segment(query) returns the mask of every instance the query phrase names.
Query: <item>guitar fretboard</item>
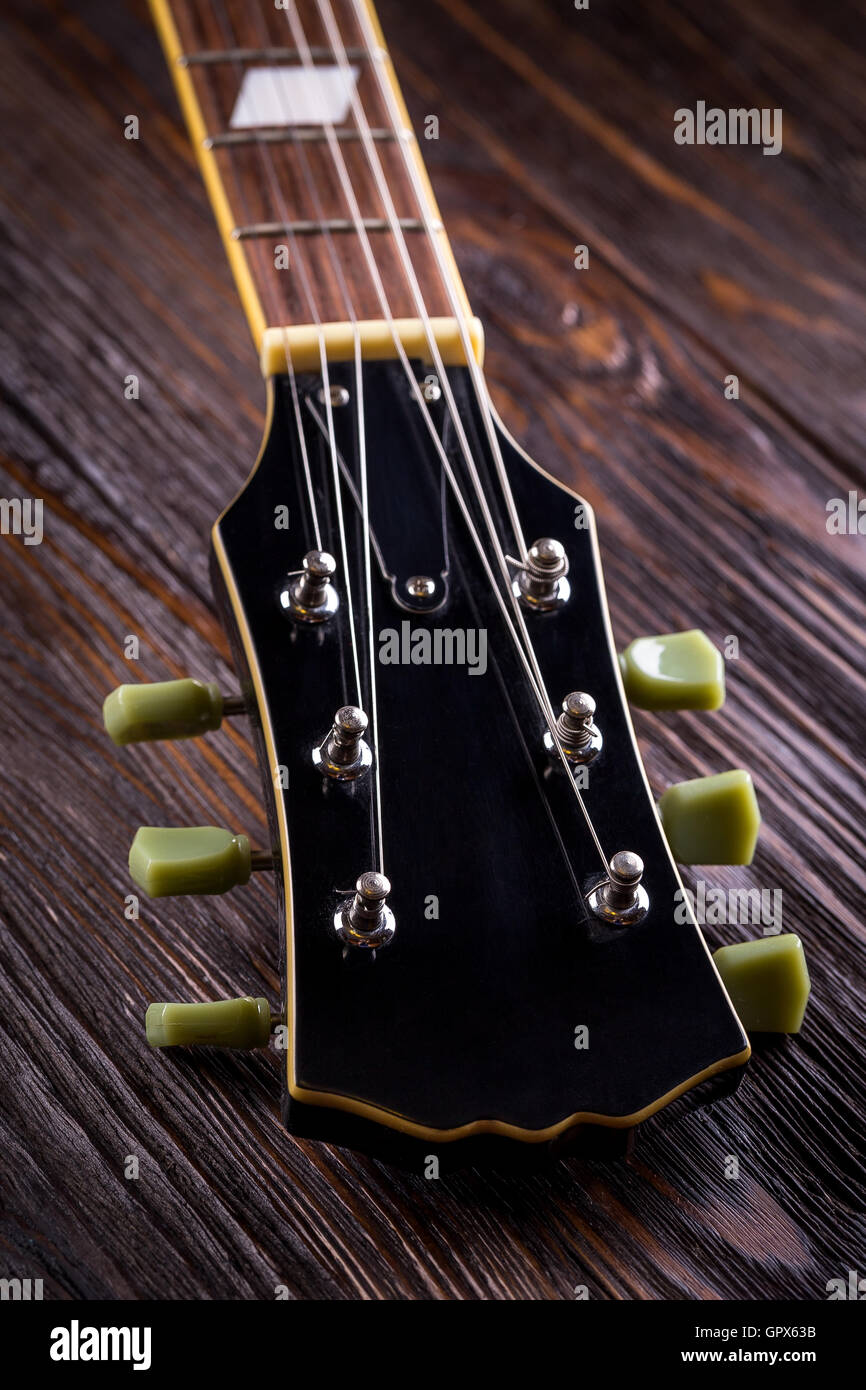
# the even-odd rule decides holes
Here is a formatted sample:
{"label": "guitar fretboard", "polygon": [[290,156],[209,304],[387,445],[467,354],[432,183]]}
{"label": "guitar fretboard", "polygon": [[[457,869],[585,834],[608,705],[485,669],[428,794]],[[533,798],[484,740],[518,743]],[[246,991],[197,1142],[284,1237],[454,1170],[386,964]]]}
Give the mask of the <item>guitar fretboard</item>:
{"label": "guitar fretboard", "polygon": [[[382,293],[394,318],[417,319],[418,307],[393,224],[399,224],[425,306],[431,316],[453,315],[452,291],[465,315],[469,308],[375,16],[364,0],[289,0],[285,9],[268,0],[150,0],[153,11],[257,347],[270,327],[383,319]],[[434,250],[434,239],[447,270],[448,286]]]}

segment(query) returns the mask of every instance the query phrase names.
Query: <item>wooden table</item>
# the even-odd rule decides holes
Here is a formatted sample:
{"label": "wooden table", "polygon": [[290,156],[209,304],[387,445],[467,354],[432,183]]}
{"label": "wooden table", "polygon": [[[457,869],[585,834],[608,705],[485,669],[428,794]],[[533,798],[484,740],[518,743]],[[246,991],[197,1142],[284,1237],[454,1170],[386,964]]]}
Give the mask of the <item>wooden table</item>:
{"label": "wooden table", "polygon": [[[135,825],[157,819],[263,828],[260,789],[244,729],[185,744],[116,751],[101,732],[100,701],[118,680],[197,674],[231,682],[227,646],[211,606],[206,558],[208,526],[247,474],[262,430],[263,386],[158,46],[139,0],[10,0],[5,12],[2,366],[2,495],[45,499],[44,543],[0,536],[2,587],[2,1116],[3,1277],[43,1278],[46,1297],[273,1298],[276,1284],[311,1298],[570,1298],[578,1284],[600,1299],[824,1298],[826,1281],[866,1265],[862,1162],[863,1080],[864,537],[827,532],[827,501],[864,487],[866,273],[861,242],[866,199],[863,8],[856,0],[613,4],[518,0],[380,1],[416,129],[434,112],[441,134],[424,149],[475,310],[487,325],[491,387],[507,422],[541,464],[579,488],[597,510],[617,639],[693,625],[740,643],[721,715],[637,716],[653,785],[745,764],[754,773],[766,823],[752,868],[714,871],[714,884],[784,891],[784,928],[803,935],[814,989],[802,1036],[760,1049],[737,1096],[671,1126],[648,1124],[626,1164],[568,1162],[529,1178],[474,1172],[432,1183],[285,1134],[279,1126],[277,1054],[160,1057],[143,1045],[142,1016],[147,999],[280,992],[271,887],[259,883],[227,898],[146,904],[139,922],[124,918],[127,847]],[[673,112],[697,103],[784,110],[784,150],[675,144]],[[751,934],[748,927],[707,927],[710,946]],[[141,139],[123,139],[123,118],[139,115]],[[123,654],[128,635],[141,642],[136,671]],[[140,399],[124,399],[124,378],[140,377]],[[576,245],[589,247],[589,269],[573,268]]]}

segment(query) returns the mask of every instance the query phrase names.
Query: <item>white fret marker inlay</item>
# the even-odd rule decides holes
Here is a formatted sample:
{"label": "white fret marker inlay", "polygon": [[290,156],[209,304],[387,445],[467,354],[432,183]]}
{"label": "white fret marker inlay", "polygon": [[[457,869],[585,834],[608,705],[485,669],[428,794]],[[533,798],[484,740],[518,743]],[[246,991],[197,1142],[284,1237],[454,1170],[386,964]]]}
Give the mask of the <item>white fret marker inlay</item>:
{"label": "white fret marker inlay", "polygon": [[360,71],[357,67],[320,66],[303,68],[288,67],[253,67],[246,71],[229,125],[236,129],[270,126],[342,124],[347,118]]}

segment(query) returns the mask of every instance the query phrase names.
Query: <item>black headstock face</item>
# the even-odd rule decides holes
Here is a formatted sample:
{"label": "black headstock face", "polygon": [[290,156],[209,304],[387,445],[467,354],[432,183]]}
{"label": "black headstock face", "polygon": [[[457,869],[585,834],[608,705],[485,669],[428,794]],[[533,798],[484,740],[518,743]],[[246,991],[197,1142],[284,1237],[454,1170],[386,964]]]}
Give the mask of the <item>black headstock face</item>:
{"label": "black headstock face", "polygon": [[[661,831],[626,711],[607,615],[592,517],[578,499],[531,464],[499,426],[499,440],[526,537],[554,536],[567,547],[572,598],[555,612],[525,615],[553,708],[575,687],[594,694],[605,745],[585,774],[584,801],[607,854],[629,848],[644,858],[649,911],[633,926],[608,925],[587,908],[586,895],[602,878],[602,865],[566,776],[544,749],[545,721],[399,363],[371,362],[363,366],[370,521],[375,540],[372,562],[372,624],[366,607],[362,515],[345,476],[342,495],[364,708],[375,664],[382,838],[397,932],[374,956],[341,946],[332,919],[361,872],[375,867],[376,778],[338,784],[322,776],[312,759],[339,706],[357,702],[345,575],[338,570],[339,610],[327,624],[293,622],[279,601],[288,575],[315,544],[294,400],[287,379],[275,378],[268,435],[258,468],[214,529],[216,581],[259,709],[261,751],[284,890],[289,1116],[294,1126],[367,1146],[376,1123],[432,1144],[489,1131],[537,1143],[583,1123],[628,1127],[709,1075],[744,1064],[749,1047],[695,924],[676,920],[680,882]],[[341,559],[332,468],[319,377],[298,377],[298,399],[324,547]],[[456,367],[449,378],[506,550],[510,535],[470,374]],[[358,481],[356,414],[351,405],[332,411],[337,441],[347,477]],[[466,499],[472,492],[442,401],[430,406]],[[435,612],[407,606],[406,580],[419,575],[435,579]],[[333,365],[330,384],[354,394],[354,366]],[[435,663],[438,629],[440,657],[451,648],[463,664]]]}

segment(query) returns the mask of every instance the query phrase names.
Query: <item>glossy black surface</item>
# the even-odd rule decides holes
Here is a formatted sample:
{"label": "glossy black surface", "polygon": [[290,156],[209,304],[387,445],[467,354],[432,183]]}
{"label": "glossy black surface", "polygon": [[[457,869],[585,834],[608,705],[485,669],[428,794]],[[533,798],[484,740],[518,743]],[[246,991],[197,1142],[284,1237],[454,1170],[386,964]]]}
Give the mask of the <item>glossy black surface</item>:
{"label": "glossy black surface", "polygon": [[[340,614],[324,628],[289,622],[277,599],[286,577],[314,542],[288,383],[277,379],[271,428],[260,466],[218,525],[262,673],[277,759],[290,773],[285,805],[290,834],[295,979],[289,982],[297,1084],[309,1090],[341,1094],[438,1130],[492,1118],[529,1131],[553,1126],[579,1111],[620,1117],[637,1113],[746,1045],[695,927],[674,921],[677,883],[634,750],[616,679],[590,531],[579,527],[576,499],[530,465],[504,434],[499,437],[527,540],[552,534],[568,548],[573,598],[563,610],[527,618],[552,702],[578,687],[595,696],[605,749],[590,770],[585,799],[606,852],[632,848],[644,858],[651,908],[644,921],[628,929],[606,927],[586,911],[583,896],[602,870],[567,780],[550,767],[541,742],[545,727],[466,529],[448,495],[449,601],[444,611],[420,617],[399,609],[373,558],[373,632],[410,627],[487,630],[488,667],[483,675],[455,665],[377,665],[384,855],[397,922],[395,941],[372,962],[344,958],[331,926],[340,893],[373,866],[373,778],[344,787],[323,780],[309,757],[340,704],[355,700],[343,567]],[[441,469],[399,363],[369,363],[364,370],[371,522],[388,567],[399,577],[442,570]],[[369,648],[362,582],[363,535],[358,509],[345,486],[343,492],[365,707],[369,711]],[[329,453],[312,413],[303,409],[324,543],[340,559]],[[489,499],[499,496],[469,375],[460,368],[450,375]],[[334,413],[340,452],[357,481],[355,413],[351,405]],[[371,1148],[368,1126],[322,1111],[322,1126],[344,1141]],[[473,492],[451,430],[445,442],[467,497]],[[288,1122],[309,1133],[308,1107],[292,1106]],[[333,380],[354,392],[353,368],[333,367]],[[505,550],[515,550],[502,507],[495,508]],[[275,508],[290,507],[289,531],[274,528]],[[575,1028],[589,1027],[589,1048],[574,1048]],[[431,897],[438,899],[438,921],[424,916]],[[321,383],[301,378],[302,397]]]}

